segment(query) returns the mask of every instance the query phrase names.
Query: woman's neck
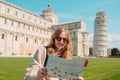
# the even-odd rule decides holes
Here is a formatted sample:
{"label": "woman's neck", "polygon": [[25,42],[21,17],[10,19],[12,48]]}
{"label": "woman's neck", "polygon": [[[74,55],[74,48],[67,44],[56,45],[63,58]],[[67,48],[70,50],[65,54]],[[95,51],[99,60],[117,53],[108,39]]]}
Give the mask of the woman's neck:
{"label": "woman's neck", "polygon": [[54,51],[56,56],[60,56],[60,51],[59,51],[55,49]]}
{"label": "woman's neck", "polygon": [[56,51],[60,52],[61,50],[62,49],[55,48]]}

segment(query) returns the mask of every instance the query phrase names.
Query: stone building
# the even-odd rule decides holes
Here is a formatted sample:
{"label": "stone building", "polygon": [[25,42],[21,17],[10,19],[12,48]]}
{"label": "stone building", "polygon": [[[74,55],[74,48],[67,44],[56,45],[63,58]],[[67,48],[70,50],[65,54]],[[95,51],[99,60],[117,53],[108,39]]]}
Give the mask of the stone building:
{"label": "stone building", "polygon": [[59,21],[57,14],[54,12],[50,5],[44,10],[43,11],[41,15],[37,15],[32,13],[33,12],[28,11],[16,6],[4,1],[5,0],[0,0],[0,55],[8,56],[15,55],[33,55],[37,48],[42,45],[43,46],[47,45],[50,39],[50,37],[54,31],[55,28],[62,27],[66,27],[70,32],[73,42],[73,55],[78,56],[84,57],[89,55],[88,35],[88,34],[86,31],[86,24],[84,20],[77,21],[73,22],[64,23],[60,24]]}
{"label": "stone building", "polygon": [[94,30],[94,34],[93,49],[93,55],[99,57],[107,57],[107,41],[108,43],[107,38],[108,24],[107,16],[105,12],[97,12],[95,21]]}

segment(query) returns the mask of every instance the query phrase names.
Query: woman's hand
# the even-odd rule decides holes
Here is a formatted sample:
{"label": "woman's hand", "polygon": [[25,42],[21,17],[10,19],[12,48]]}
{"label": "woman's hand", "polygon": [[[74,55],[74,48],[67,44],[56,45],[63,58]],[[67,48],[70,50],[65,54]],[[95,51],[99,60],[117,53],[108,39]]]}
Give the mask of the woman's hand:
{"label": "woman's hand", "polygon": [[81,76],[79,76],[77,80],[83,80],[85,79]]}
{"label": "woman's hand", "polygon": [[48,72],[46,68],[44,68],[46,67],[42,68],[38,71],[37,76],[37,80],[42,80],[46,77],[48,76]]}

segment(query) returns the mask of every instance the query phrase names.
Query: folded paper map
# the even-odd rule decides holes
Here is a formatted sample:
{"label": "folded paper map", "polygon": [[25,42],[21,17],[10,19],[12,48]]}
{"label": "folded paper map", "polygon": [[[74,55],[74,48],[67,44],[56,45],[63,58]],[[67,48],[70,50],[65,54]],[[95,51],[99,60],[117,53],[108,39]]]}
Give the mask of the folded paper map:
{"label": "folded paper map", "polygon": [[49,54],[46,60],[46,67],[48,71],[48,76],[57,78],[62,79],[76,80],[78,77],[79,76],[81,75],[88,63],[88,60],[67,60],[63,58],[58,57],[50,55]]}

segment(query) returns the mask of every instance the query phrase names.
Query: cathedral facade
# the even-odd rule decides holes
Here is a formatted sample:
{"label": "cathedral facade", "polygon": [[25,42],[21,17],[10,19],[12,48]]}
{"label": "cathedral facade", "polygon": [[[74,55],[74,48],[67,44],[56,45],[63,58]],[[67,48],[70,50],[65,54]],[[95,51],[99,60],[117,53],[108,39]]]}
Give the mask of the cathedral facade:
{"label": "cathedral facade", "polygon": [[17,55],[15,56],[24,55],[34,55],[34,53],[39,47],[40,46],[44,46],[48,44],[50,39],[50,36],[53,34],[54,30],[55,29],[59,27],[63,27],[67,28],[70,32],[71,38],[72,38],[73,48],[73,55],[82,57],[90,55],[89,54],[88,36],[88,34],[86,31],[86,24],[84,20],[70,22],[64,23],[59,23],[59,21],[58,17],[54,11],[52,9],[50,5],[44,10],[43,11],[41,15],[37,15],[32,13],[33,12],[28,11],[16,6],[4,1],[5,0],[0,0],[0,56],[12,56]]}

